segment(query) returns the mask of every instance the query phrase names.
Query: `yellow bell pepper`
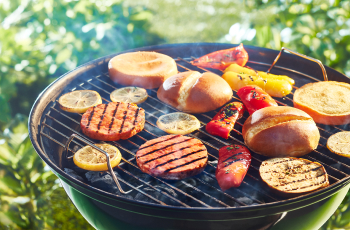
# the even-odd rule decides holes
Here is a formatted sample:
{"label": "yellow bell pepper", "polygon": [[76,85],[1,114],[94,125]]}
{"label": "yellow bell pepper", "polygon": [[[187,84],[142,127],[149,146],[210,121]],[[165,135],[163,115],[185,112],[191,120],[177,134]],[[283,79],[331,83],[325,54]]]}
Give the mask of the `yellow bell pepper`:
{"label": "yellow bell pepper", "polygon": [[277,75],[260,71],[256,71],[256,70],[240,66],[236,64],[232,64],[224,70],[224,73],[229,72],[233,72],[242,74],[246,74],[254,76],[259,76],[266,80],[270,79],[283,80],[287,81],[292,85],[296,84],[295,83],[294,79],[291,78],[285,75]]}
{"label": "yellow bell pepper", "polygon": [[260,76],[252,76],[254,75],[236,73],[236,72],[227,71],[222,76],[225,81],[230,85],[231,89],[236,90],[237,90],[244,86],[249,85],[256,85],[263,89],[266,92],[271,96],[278,97],[283,97],[292,92],[292,86],[288,81],[279,79],[269,78],[265,79]]}

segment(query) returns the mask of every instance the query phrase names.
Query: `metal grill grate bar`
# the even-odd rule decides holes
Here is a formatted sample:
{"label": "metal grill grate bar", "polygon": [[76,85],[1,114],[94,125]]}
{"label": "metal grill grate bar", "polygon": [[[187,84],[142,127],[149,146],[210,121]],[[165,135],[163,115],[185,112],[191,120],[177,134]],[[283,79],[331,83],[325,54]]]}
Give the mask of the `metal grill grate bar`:
{"label": "metal grill grate bar", "polygon": [[[221,143],[225,145],[229,145],[229,143],[220,140],[220,139],[205,132],[200,129],[198,131],[206,135],[207,135]],[[322,164],[334,171],[335,171],[346,176],[347,176],[347,174],[337,169],[322,162]],[[214,147],[200,138],[191,134],[188,135],[199,139],[204,143],[216,149],[217,150],[219,150],[219,148]],[[332,160],[337,163],[339,162],[337,161],[332,158],[321,153],[316,150],[313,151],[315,152],[324,156],[325,156],[331,160]],[[235,138],[230,135],[229,138],[234,140],[244,145],[244,143]],[[153,106],[149,106],[161,113],[165,114],[164,112],[158,109]],[[329,177],[336,181],[340,180],[339,179],[329,174]],[[252,156],[252,158],[253,158],[261,163],[262,161]],[[341,163],[343,165],[349,168],[350,170],[350,167],[348,165]],[[238,130],[234,129],[237,133],[241,135],[241,134]],[[309,160],[315,159],[308,156],[305,157],[311,159]],[[107,83],[105,84],[107,84],[116,89],[117,88]],[[103,80],[99,79],[99,81],[105,83]],[[166,104],[158,100],[157,101],[163,104]],[[206,125],[206,123],[201,121],[202,124]],[[173,108],[174,110],[178,111],[180,111],[175,108]],[[209,120],[213,118],[208,116]],[[157,128],[157,126],[153,124],[150,125],[152,125]],[[156,92],[156,91],[152,89],[151,91]],[[106,94],[107,93],[109,92],[105,90]],[[239,98],[235,98],[235,99],[240,100]],[[251,166],[253,168],[257,170],[258,171],[256,168]],[[107,74],[103,74],[106,76],[107,78]],[[152,114],[150,114],[150,115],[156,117]],[[286,105],[282,103],[280,103],[283,105]],[[246,174],[249,176],[252,176],[248,174]],[[107,101],[109,100],[104,99]]]}
{"label": "metal grill grate bar", "polygon": [[[72,129],[64,124],[60,122],[56,119],[49,115],[45,115],[48,117],[53,120],[57,122],[61,125],[73,132],[78,133],[73,129]],[[124,149],[122,150],[128,151],[129,153],[134,155],[133,153],[125,149],[120,145],[116,142],[112,142],[116,145],[119,145],[117,146]],[[52,108],[52,109],[61,114],[65,116],[66,117],[70,117],[62,113],[58,110],[53,107]],[[77,124],[79,124],[81,123],[72,118],[69,119],[73,121]],[[138,145],[133,142],[129,140],[126,141],[128,141],[132,144],[138,147],[140,146]],[[207,194],[207,196],[212,198],[213,200],[217,200],[216,198],[211,196]],[[68,136],[64,135],[64,138],[65,136],[68,140]],[[236,199],[235,202],[239,203],[238,199],[237,201]],[[53,130],[58,132],[58,131],[54,129],[51,127]],[[211,155],[213,157],[217,159],[215,156]],[[128,163],[130,162],[124,159],[124,161],[127,161]],[[242,195],[243,194],[245,193],[241,191]],[[50,126],[46,124],[45,124],[45,126]],[[70,160],[73,157],[69,157]],[[222,193],[223,193],[220,189],[219,191]],[[224,202],[218,202],[221,204]],[[154,124],[150,123],[148,123],[152,125]],[[205,203],[201,203],[204,205],[205,205]],[[260,200],[259,203],[262,203]],[[223,206],[227,206],[226,204]],[[81,147],[83,146],[81,145],[80,145]],[[61,146],[63,145],[62,143]],[[136,167],[138,166],[133,166]],[[56,142],[58,142],[57,140]]]}
{"label": "metal grill grate bar", "polygon": [[[135,176],[126,170],[120,167],[123,165],[121,164],[117,167],[120,169],[131,176],[155,190],[165,195],[183,205],[187,207],[191,207],[187,205],[186,205],[182,202],[166,193],[165,193],[149,184],[145,182],[139,178]],[[51,116],[47,114],[46,116],[61,125],[65,127],[71,131],[77,134],[79,134],[79,132],[78,132],[73,129],[69,127],[64,125],[64,124]],[[199,203],[203,205],[203,206],[210,207],[210,206],[199,200],[190,195],[186,194],[187,193],[181,192],[185,195],[195,200]],[[42,133],[43,135],[63,147],[66,146],[43,132]],[[113,142],[115,145],[133,155],[135,155],[133,153],[126,149],[122,146],[115,142]],[[139,192],[144,193],[143,191],[139,189],[124,181],[123,181],[125,184],[138,191]],[[132,160],[127,160],[123,158],[122,159],[123,161],[129,164],[138,169],[140,169],[129,161],[131,161]],[[62,133],[46,124],[42,123],[44,124],[44,126],[48,127],[59,134],[63,134]],[[169,184],[162,181],[157,178],[153,177],[156,179],[164,183],[169,186]],[[182,190],[179,190],[175,187],[171,186],[172,188],[177,190],[178,192]],[[61,135],[64,137],[68,140],[69,137],[65,135]],[[151,199],[158,202],[162,202],[154,198]],[[76,152],[70,149],[69,149],[72,153]],[[81,147],[84,147],[80,144],[77,144]],[[67,158],[72,160],[72,157]],[[90,141],[94,141],[92,140],[90,139]],[[117,178],[120,179],[120,177]]]}
{"label": "metal grill grate bar", "polygon": [[[316,150],[313,151],[315,152],[322,155],[335,162],[335,163],[339,163],[346,167],[350,169],[350,167],[349,166],[330,157],[325,155],[320,152]],[[347,176],[347,174],[339,170],[328,165],[323,162],[317,161],[324,164],[333,170],[337,171],[337,172]],[[188,71],[188,70],[192,70],[190,69],[177,63],[178,66]],[[188,64],[192,65],[190,62],[179,57],[176,59],[185,61]],[[209,70],[201,67],[196,67],[204,71],[211,72],[213,72]],[[321,130],[331,134],[334,134],[318,126],[317,127]],[[276,100],[277,103],[284,106],[288,106],[286,104]],[[331,178],[337,181],[340,180],[336,178],[330,175],[329,175]],[[335,126],[331,126],[341,131],[345,131]],[[314,80],[321,81],[319,80],[314,78],[307,75],[309,77]],[[282,98],[284,99],[287,98],[288,100],[293,101],[293,100],[287,97]],[[327,148],[321,144],[317,144],[320,146],[324,148]],[[239,98],[235,97],[233,97],[237,100],[241,101]],[[298,89],[298,87],[293,86],[294,89]],[[315,159],[308,156],[307,155],[308,158],[313,159]],[[235,122],[241,125],[243,125],[238,122]],[[236,89],[235,91],[234,89],[233,91],[237,93]],[[326,139],[325,137],[321,136],[322,138]],[[305,74],[299,73],[301,74],[306,76]],[[293,95],[294,95],[292,92],[290,93]],[[194,57],[191,58],[194,59]]]}
{"label": "metal grill grate bar", "polygon": [[[240,194],[258,204],[263,205],[267,199],[272,202],[278,201],[284,198],[274,197],[270,196],[266,191],[259,187],[261,180],[254,175],[259,175],[259,169],[257,166],[266,158],[259,155],[252,155],[252,163],[245,179],[242,183],[241,187],[224,192],[219,188],[216,182],[212,184],[198,177],[191,178],[202,186],[209,189],[203,190],[184,180],[178,182],[184,185],[186,189],[190,189],[194,194],[210,199],[207,201],[203,201],[162,179],[155,177],[149,175],[152,179],[184,196],[198,204],[208,208],[218,205],[224,207],[247,206],[247,204],[239,200]],[[135,153],[127,148],[122,143],[114,142],[110,142],[132,156],[128,159],[122,158],[123,162],[117,167],[123,173],[133,178],[142,185],[136,187],[119,176],[118,179],[125,185],[142,194],[159,204],[164,205],[169,205],[144,191],[141,188],[146,187],[150,188],[180,205],[186,207],[197,207],[197,205],[189,204],[159,189],[148,182],[140,178],[141,171],[138,166],[132,163],[135,159]],[[160,106],[165,107],[172,111],[180,111],[164,103],[152,95],[149,95],[149,99],[143,103],[151,112],[145,109],[145,112],[148,117],[145,127],[142,131],[134,136],[133,139],[123,140],[136,148],[140,147],[140,142],[144,143],[150,139],[144,137],[151,135],[154,137],[160,137],[156,133],[161,132],[153,120],[159,118],[160,114],[167,114],[164,110],[156,107]],[[79,121],[61,111],[60,109],[55,108],[56,104],[55,102],[43,119],[40,135],[47,138],[62,147],[66,146],[52,136],[51,131],[68,140],[69,134],[62,132],[60,126],[71,132],[81,136],[80,132],[70,127],[58,119],[61,116],[80,126],[80,121]],[[219,151],[221,145],[230,145],[232,141],[244,145],[244,141],[240,140],[241,133],[238,129],[243,126],[241,122],[236,122],[239,126],[229,137],[228,141],[223,140],[208,133],[203,130],[204,126],[207,124],[206,119],[212,120],[212,116],[205,114],[198,114],[197,117],[203,117],[199,120],[202,126],[195,133],[187,135],[201,140],[208,147],[216,151]],[[347,176],[350,171],[350,166],[341,162],[315,149],[311,154],[305,156],[305,158],[323,164],[327,169],[329,178],[335,182]],[[100,92],[108,95],[112,93],[102,86],[107,86],[114,90],[118,88],[112,84],[107,72],[101,75],[95,76],[76,85],[83,89],[95,88]],[[213,72],[200,67],[195,67],[187,60],[193,60],[193,58],[179,58],[175,59],[179,68],[186,70],[192,70],[178,62],[182,61],[194,67],[204,71]],[[212,171],[216,169],[216,163],[209,161],[208,166],[202,174],[214,180],[216,179]],[[281,68],[306,76],[313,80],[318,80],[305,74],[285,68]],[[135,174],[128,170],[127,165],[139,171],[140,174]],[[219,158],[208,151],[208,156],[216,162]],[[333,132],[318,126],[319,129],[328,134],[333,134]],[[210,195],[212,191],[226,198],[220,198]],[[57,118],[49,113],[53,111],[60,116]],[[74,144],[80,147],[84,146],[78,142],[73,140]],[[251,62],[250,63],[269,66],[265,63]],[[111,101],[101,95],[103,101],[107,102]],[[330,126],[335,129],[343,131],[343,129],[335,126]],[[283,100],[293,101],[290,97],[286,97]],[[333,162],[328,164],[318,159],[321,158],[328,162]],[[319,142],[319,146],[323,149],[327,148]],[[68,156],[67,160],[72,162],[72,156]],[[152,94],[156,94],[157,90],[151,89]],[[233,96],[233,99],[241,101],[238,97]],[[288,105],[277,100],[280,105]],[[208,138],[216,143],[207,142]],[[46,123],[47,119],[51,120],[50,124]],[[158,130],[157,132],[152,132],[152,128]],[[57,129],[55,124],[59,125],[59,130]],[[70,148],[68,149],[73,153],[76,153]],[[326,140],[326,137],[321,136],[321,138]],[[294,85],[292,89],[298,89]],[[346,171],[341,171],[343,167]],[[216,113],[219,111],[211,111]],[[95,142],[89,138],[90,141]]]}

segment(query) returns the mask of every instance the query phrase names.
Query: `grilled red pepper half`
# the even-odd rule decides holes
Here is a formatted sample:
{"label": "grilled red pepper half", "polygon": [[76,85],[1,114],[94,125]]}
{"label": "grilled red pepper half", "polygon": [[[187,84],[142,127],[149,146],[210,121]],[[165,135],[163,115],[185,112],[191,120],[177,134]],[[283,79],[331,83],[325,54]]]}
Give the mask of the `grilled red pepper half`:
{"label": "grilled red pepper half", "polygon": [[219,136],[227,139],[229,136],[230,131],[232,130],[237,119],[240,119],[243,115],[245,109],[243,104],[239,102],[233,102],[228,104],[220,110],[206,126],[206,131],[210,134]]}
{"label": "grilled red pepper half", "polygon": [[258,86],[247,85],[239,89],[237,93],[243,103],[247,109],[250,115],[256,111],[265,107],[274,106],[278,106],[277,102],[268,94]]}
{"label": "grilled red pepper half", "polygon": [[192,61],[191,60],[191,64],[197,66],[207,68],[211,68],[215,69],[224,70],[230,65],[235,63],[241,66],[244,66],[247,62],[249,57],[248,54],[244,48],[242,42],[239,46],[232,48],[229,49],[216,51],[203,56]]}
{"label": "grilled red pepper half", "polygon": [[231,145],[220,148],[219,153],[219,158],[217,167],[215,175],[217,180],[220,187],[223,191],[228,189],[232,187],[239,187],[241,184],[246,174],[251,163],[251,155],[249,151],[246,147],[239,145]]}

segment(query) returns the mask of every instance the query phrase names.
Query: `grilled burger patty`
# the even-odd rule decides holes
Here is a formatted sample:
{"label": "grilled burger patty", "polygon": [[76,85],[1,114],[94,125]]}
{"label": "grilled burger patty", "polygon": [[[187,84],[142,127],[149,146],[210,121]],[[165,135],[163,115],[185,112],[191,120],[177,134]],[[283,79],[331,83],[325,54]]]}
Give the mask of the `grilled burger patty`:
{"label": "grilled burger patty", "polygon": [[139,132],[144,128],[145,118],[145,114],[144,109],[138,107],[137,105],[128,103],[120,102],[112,102],[108,104],[101,104],[90,108],[83,114],[80,125],[83,133],[87,136],[93,139],[101,140],[106,141],[116,141],[120,139],[127,139]]}
{"label": "grilled burger patty", "polygon": [[288,158],[272,158],[267,160],[262,163],[259,169],[260,175],[262,179],[269,187],[278,192],[282,195],[298,195],[318,189],[329,185],[328,176],[324,168],[321,164],[304,159],[298,158],[286,157]]}
{"label": "grilled burger patty", "polygon": [[167,135],[148,141],[142,145],[140,147],[136,154],[136,160],[138,165],[142,171],[151,175],[154,176],[172,180],[177,180],[196,175],[203,171],[207,164],[208,156],[206,148],[202,142],[197,139],[181,135]]}

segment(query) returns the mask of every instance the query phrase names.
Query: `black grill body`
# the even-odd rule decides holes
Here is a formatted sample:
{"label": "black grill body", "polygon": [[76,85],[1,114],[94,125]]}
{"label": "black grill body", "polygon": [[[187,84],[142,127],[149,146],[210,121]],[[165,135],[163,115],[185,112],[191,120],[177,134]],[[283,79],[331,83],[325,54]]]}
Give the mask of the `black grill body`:
{"label": "black grill body", "polygon": [[[228,140],[211,136],[206,133],[204,125],[197,131],[190,135],[199,139],[206,145],[209,153],[209,164],[204,172],[195,177],[174,182],[151,177],[140,172],[136,165],[134,155],[141,144],[148,140],[166,134],[155,126],[156,118],[168,112],[177,112],[175,109],[159,101],[156,96],[156,90],[148,90],[150,98],[140,105],[146,112],[146,121],[145,130],[130,139],[111,143],[120,149],[125,160],[118,167],[114,169],[123,188],[129,195],[120,194],[114,187],[105,190],[98,186],[87,183],[86,172],[77,168],[72,162],[71,155],[85,144],[75,139],[71,144],[67,155],[64,147],[71,134],[82,135],[79,124],[82,115],[66,113],[59,108],[56,101],[61,94],[80,89],[93,89],[100,93],[106,104],[109,100],[109,94],[116,88],[123,87],[112,82],[108,76],[108,62],[115,54],[85,64],[65,74],[50,85],[41,93],[33,106],[30,116],[29,125],[30,136],[34,147],[40,156],[61,180],[67,193],[82,214],[98,229],[110,229],[113,224],[146,228],[173,229],[261,229],[276,228],[284,222],[312,213],[316,213],[322,207],[328,207],[328,215],[318,215],[318,218],[328,218],[335,210],[345,196],[350,179],[350,159],[330,153],[324,144],[330,135],[341,130],[350,130],[349,126],[327,126],[318,124],[322,137],[318,148],[303,158],[321,163],[329,174],[330,184],[327,188],[294,198],[284,198],[274,194],[262,183],[258,171],[261,162],[267,158],[252,152],[252,164],[241,186],[224,192],[219,189],[215,177],[215,162],[218,156],[218,148],[228,144],[242,144],[241,130],[244,119],[239,121]],[[132,51],[153,51],[167,54],[175,59],[181,72],[191,69],[202,72],[207,71],[193,66],[188,61],[217,50],[232,48],[231,44],[198,43],[200,44],[175,44],[140,48]],[[271,73],[285,74],[295,79],[296,87],[323,79],[322,71],[317,64],[290,54],[283,54]],[[279,52],[250,46],[245,46],[249,56],[248,66],[264,71],[268,69]],[[346,76],[326,66],[328,79],[350,83]],[[207,113],[196,115],[203,124],[207,123],[217,112],[212,111]],[[277,99],[280,105],[292,105],[292,94],[283,99]],[[83,180],[66,173],[66,169],[74,170]],[[141,191],[145,199],[135,199]],[[291,226],[301,223],[291,221]],[[213,70],[209,70],[221,75],[223,73]],[[234,91],[234,100],[239,100]],[[108,176],[108,173],[101,173],[100,176]]]}

